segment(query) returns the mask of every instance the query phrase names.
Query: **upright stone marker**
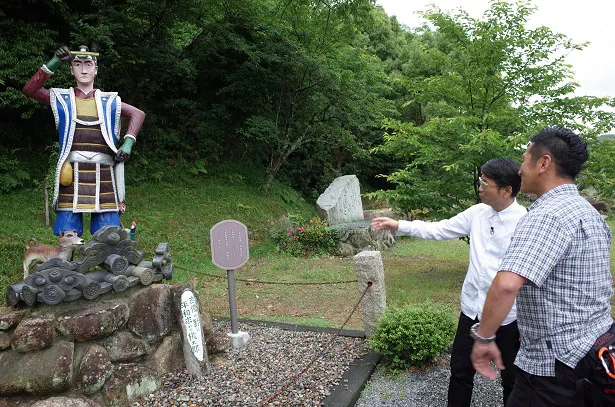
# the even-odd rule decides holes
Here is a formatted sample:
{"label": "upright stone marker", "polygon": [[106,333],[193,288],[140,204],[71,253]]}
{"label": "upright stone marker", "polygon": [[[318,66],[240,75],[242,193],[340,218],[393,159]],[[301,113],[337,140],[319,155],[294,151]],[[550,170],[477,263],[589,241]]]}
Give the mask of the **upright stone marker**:
{"label": "upright stone marker", "polygon": [[331,226],[339,224],[355,222],[363,220],[363,211],[360,193],[360,187],[358,179],[355,175],[345,175],[335,179],[317,200],[317,205],[320,211],[326,215],[329,225]]}
{"label": "upright stone marker", "polygon": [[384,269],[380,252],[378,251],[363,251],[354,256],[358,286],[359,295],[362,295],[370,281],[372,285],[365,295],[361,304],[364,328],[367,337],[370,337],[374,332],[377,324],[386,306],[386,296],[384,278]]}
{"label": "upright stone marker", "polygon": [[176,311],[181,328],[181,333],[183,341],[183,351],[186,369],[197,376],[201,376],[210,373],[210,369],[208,357],[203,336],[203,331],[200,316],[200,306],[199,301],[191,285],[188,284],[174,289],[174,299]]}
{"label": "upright stone marker", "polygon": [[251,339],[247,332],[238,331],[234,270],[245,264],[249,258],[248,237],[247,227],[239,221],[233,220],[225,220],[214,225],[210,231],[212,262],[220,268],[227,270],[228,287],[231,324],[231,333],[228,334],[233,348],[241,348]]}
{"label": "upright stone marker", "polygon": [[199,312],[199,308],[194,295],[191,291],[187,290],[181,295],[181,301],[182,323],[185,330],[187,341],[192,352],[199,362],[203,361],[204,350],[203,346],[202,329]]}

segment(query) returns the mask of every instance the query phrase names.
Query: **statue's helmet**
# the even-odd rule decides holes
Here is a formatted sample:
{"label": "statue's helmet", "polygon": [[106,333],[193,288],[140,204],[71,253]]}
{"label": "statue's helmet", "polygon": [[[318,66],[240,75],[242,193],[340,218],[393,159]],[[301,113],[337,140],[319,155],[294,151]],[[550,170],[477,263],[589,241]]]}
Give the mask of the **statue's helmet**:
{"label": "statue's helmet", "polygon": [[[97,59],[95,56],[89,55],[84,55],[76,54],[73,59],[73,61],[79,61],[83,62],[84,61],[89,60],[93,61],[96,66],[97,64]],[[79,51],[84,52],[89,52],[89,48],[88,47],[84,45],[80,45],[79,47]]]}

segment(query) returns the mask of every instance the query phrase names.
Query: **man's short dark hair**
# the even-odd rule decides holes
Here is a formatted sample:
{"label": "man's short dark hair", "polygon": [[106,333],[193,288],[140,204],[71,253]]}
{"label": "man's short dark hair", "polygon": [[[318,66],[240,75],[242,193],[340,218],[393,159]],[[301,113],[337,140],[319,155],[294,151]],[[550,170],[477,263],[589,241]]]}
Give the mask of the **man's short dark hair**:
{"label": "man's short dark hair", "polygon": [[574,180],[582,169],[589,156],[586,144],[580,137],[571,130],[558,126],[544,128],[530,137],[530,141],[532,145],[530,153],[533,161],[534,162],[542,156],[546,154],[551,156],[556,168],[556,174],[561,177],[569,177]]}
{"label": "man's short dark hair", "polygon": [[508,158],[495,158],[497,159],[492,159],[485,163],[481,168],[481,173],[485,176],[495,181],[498,187],[505,187],[510,186],[512,189],[512,197],[516,197],[520,189],[521,183],[521,178],[519,175],[519,165],[515,160]]}

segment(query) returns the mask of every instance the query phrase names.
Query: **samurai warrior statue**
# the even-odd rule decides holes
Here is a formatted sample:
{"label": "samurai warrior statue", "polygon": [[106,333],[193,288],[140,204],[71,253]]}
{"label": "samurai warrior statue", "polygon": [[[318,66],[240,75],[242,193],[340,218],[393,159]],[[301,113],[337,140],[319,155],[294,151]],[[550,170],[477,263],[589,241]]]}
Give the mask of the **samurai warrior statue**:
{"label": "samurai warrior statue", "polygon": [[[91,213],[90,230],[92,234],[104,226],[120,226],[119,213],[125,209],[124,162],[128,159],[145,116],[143,111],[122,101],[116,92],[104,92],[93,87],[98,70],[97,53],[89,52],[87,47],[81,46],[79,51],[71,51],[66,47],[60,48],[49,62],[43,65],[26,84],[22,90],[25,95],[51,106],[58,134],[60,148],[55,177],[53,203],[56,214],[54,232],[57,236],[63,231],[77,229],[79,237],[83,232],[83,213]],[[43,86],[63,62],[69,62],[71,71],[77,86],[66,89],[58,88],[47,89]],[[122,143],[120,139],[121,116],[129,120],[128,127]]]}

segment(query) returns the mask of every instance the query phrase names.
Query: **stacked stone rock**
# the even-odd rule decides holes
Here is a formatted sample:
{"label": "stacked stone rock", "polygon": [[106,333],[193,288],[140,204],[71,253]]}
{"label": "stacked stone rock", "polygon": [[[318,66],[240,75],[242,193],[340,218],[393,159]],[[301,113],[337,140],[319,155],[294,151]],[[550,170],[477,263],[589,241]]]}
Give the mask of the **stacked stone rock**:
{"label": "stacked stone rock", "polygon": [[[37,307],[23,310],[0,309],[0,397],[30,397],[34,400],[43,396],[66,395],[73,397],[86,397],[103,406],[126,406],[130,400],[152,392],[160,387],[162,375],[172,370],[184,368],[182,341],[174,308],[174,295],[181,295],[184,286],[159,285],[136,287],[122,293],[110,293],[96,301],[79,300],[52,306],[42,304]],[[202,315],[205,339],[211,338],[213,329],[209,315]],[[220,348],[209,350],[210,354],[219,351],[229,343],[214,338],[211,342]]]}
{"label": "stacked stone rock", "polygon": [[374,250],[383,251],[395,244],[395,239],[390,231],[386,230],[376,230],[372,228],[369,220],[359,223],[348,224],[332,226],[340,232],[340,242],[337,248],[337,254],[342,257],[349,257],[364,251],[372,251]]}

